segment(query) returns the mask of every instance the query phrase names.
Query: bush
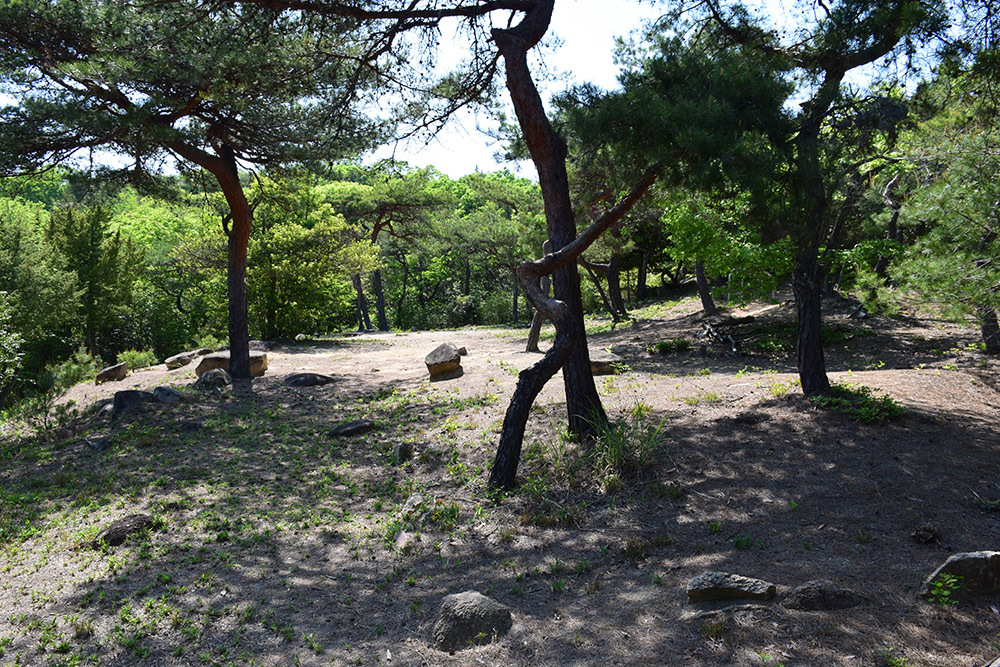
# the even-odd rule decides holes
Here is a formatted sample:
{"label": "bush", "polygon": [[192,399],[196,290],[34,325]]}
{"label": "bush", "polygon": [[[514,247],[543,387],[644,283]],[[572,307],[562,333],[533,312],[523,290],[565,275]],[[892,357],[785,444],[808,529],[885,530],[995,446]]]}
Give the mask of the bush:
{"label": "bush", "polygon": [[81,382],[94,379],[101,366],[97,358],[89,354],[82,345],[69,359],[48,369],[53,374],[55,388],[65,390]]}
{"label": "bush", "polygon": [[152,366],[157,364],[158,360],[155,354],[152,350],[145,350],[141,351],[133,350],[126,350],[118,353],[117,358],[117,363],[126,363],[130,370]]}
{"label": "bush", "polygon": [[882,390],[874,390],[865,386],[856,386],[841,384],[836,384],[831,387],[829,394],[809,397],[810,402],[819,408],[832,409],[843,413],[851,418],[864,423],[881,423],[899,417],[906,413],[906,409],[889,395],[875,395]]}

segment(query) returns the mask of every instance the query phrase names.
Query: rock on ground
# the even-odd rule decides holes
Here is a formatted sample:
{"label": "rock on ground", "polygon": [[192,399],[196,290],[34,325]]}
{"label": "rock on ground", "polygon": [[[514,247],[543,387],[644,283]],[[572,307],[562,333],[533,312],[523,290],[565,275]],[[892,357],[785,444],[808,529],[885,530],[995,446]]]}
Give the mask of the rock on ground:
{"label": "rock on ground", "polygon": [[[230,357],[230,351],[223,351],[205,355],[196,368],[195,372],[199,377],[210,370],[218,368],[229,371]],[[262,376],[268,367],[268,358],[266,353],[253,351],[250,354],[250,371],[252,376]]]}
{"label": "rock on ground", "polygon": [[776,586],[772,583],[766,581],[718,571],[709,571],[695,577],[688,584],[687,591],[689,603],[720,600],[773,600],[776,594]]}
{"label": "rock on ground", "polygon": [[287,376],[284,381],[284,384],[291,387],[303,387],[322,386],[334,382],[334,378],[330,376],[316,373],[307,372],[303,373],[297,373]]}
{"label": "rock on ground", "polygon": [[124,414],[137,406],[154,400],[154,394],[150,392],[137,390],[125,390],[116,392],[113,399],[111,419],[115,421]]}
{"label": "rock on ground", "polygon": [[169,404],[176,404],[181,402],[183,398],[181,394],[173,388],[164,386],[156,386],[153,391],[153,398],[160,403]]}
{"label": "rock on ground", "polygon": [[591,370],[594,375],[609,375],[615,373],[615,367],[624,364],[624,359],[615,354],[601,350],[602,351],[591,351],[590,357],[591,363]]}
{"label": "rock on ground", "polygon": [[207,371],[203,374],[195,381],[194,386],[200,389],[208,390],[213,388],[220,389],[232,383],[232,379],[226,370],[219,368],[215,368]]}
{"label": "rock on ground", "polygon": [[454,651],[476,644],[488,644],[509,631],[513,623],[511,612],[507,607],[475,591],[467,591],[460,593],[446,596],[442,602],[438,618],[433,627],[431,635],[431,645],[439,650]]}
{"label": "rock on ground", "polygon": [[451,343],[443,343],[427,355],[424,360],[432,380],[447,379],[460,376],[462,372],[460,348]]}
{"label": "rock on ground", "polygon": [[863,601],[862,597],[857,593],[827,581],[817,580],[811,580],[793,588],[783,599],[781,605],[789,609],[812,611],[819,611],[843,609],[857,606]]}
{"label": "rock on ground", "polygon": [[331,437],[344,437],[366,433],[372,429],[375,424],[369,420],[356,420],[341,424],[329,431],[328,435]]}
{"label": "rock on ground", "polygon": [[128,375],[128,368],[127,363],[124,362],[102,369],[97,375],[94,383],[98,385],[106,382],[123,380]]}
{"label": "rock on ground", "polygon": [[98,535],[90,544],[96,548],[104,544],[111,546],[117,546],[123,543],[131,535],[153,526],[155,522],[151,516],[143,514],[134,514],[123,517],[114,522]]}
{"label": "rock on ground", "polygon": [[995,551],[962,552],[951,556],[926,579],[920,590],[920,595],[926,599],[932,599],[934,595],[934,584],[943,573],[957,578],[957,587],[951,592],[949,599],[965,599],[1000,594],[1000,552]]}

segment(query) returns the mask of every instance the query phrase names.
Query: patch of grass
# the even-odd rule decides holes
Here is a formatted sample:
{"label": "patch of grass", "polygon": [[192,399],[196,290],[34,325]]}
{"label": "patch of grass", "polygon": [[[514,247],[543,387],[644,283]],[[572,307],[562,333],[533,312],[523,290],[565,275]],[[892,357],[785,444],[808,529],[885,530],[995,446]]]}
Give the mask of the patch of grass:
{"label": "patch of grass", "polygon": [[691,341],[687,339],[679,338],[678,339],[664,340],[656,343],[648,348],[648,352],[652,354],[666,354],[676,352],[687,351],[691,346]]}
{"label": "patch of grass", "polygon": [[863,423],[882,423],[899,417],[906,413],[906,409],[889,395],[876,395],[880,391],[861,385],[834,384],[828,394],[809,397],[809,401],[818,408],[835,410],[844,414],[850,418]]}
{"label": "patch of grass", "polygon": [[645,411],[637,408],[631,411],[616,422],[595,421],[596,441],[592,452],[594,472],[597,478],[603,482],[606,491],[619,488],[622,476],[636,472],[647,465],[652,454],[659,445],[663,424],[654,424],[648,421]]}
{"label": "patch of grass", "polygon": [[884,647],[873,652],[872,657],[876,667],[910,667],[910,664],[905,657],[897,655],[895,650],[890,647]]}

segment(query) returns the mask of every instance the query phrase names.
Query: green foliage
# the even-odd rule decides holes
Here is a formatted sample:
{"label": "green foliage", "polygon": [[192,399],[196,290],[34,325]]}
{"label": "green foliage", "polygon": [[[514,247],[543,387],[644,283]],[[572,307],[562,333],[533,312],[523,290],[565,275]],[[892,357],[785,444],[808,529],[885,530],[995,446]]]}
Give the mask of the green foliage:
{"label": "green foliage", "polygon": [[898,655],[895,650],[890,647],[885,647],[873,651],[872,656],[876,667],[910,667],[910,663],[905,657]]}
{"label": "green foliage", "polygon": [[592,466],[605,491],[613,491],[620,487],[622,477],[634,473],[647,465],[652,455],[660,444],[663,424],[652,424],[641,409],[633,409],[616,422],[595,422],[596,433],[592,454]]}
{"label": "green foliage", "polygon": [[89,353],[82,345],[70,358],[51,367],[50,371],[54,379],[53,386],[60,390],[66,390],[81,382],[93,380],[100,369],[99,359]]}
{"label": "green foliage", "polygon": [[946,573],[940,573],[931,583],[928,598],[932,603],[945,607],[952,606],[958,603],[956,597],[956,593],[960,591],[962,586],[961,577]]}
{"label": "green foliage", "polygon": [[649,348],[649,353],[662,354],[666,354],[672,352],[687,351],[691,346],[691,341],[688,339],[673,339],[658,342]]}
{"label": "green foliage", "polygon": [[[20,369],[22,356],[21,348],[23,341],[20,335],[11,329],[11,316],[6,292],[0,292],[0,394],[4,391],[8,384],[16,375]],[[2,407],[2,400],[0,400],[0,407]]]}
{"label": "green foliage", "polygon": [[809,401],[818,408],[838,411],[857,421],[865,423],[879,423],[891,420],[899,417],[906,413],[906,409],[889,395],[876,395],[882,390],[874,390],[865,386],[856,386],[841,384],[836,384],[831,387],[829,394],[809,397]]}
{"label": "green foliage", "polygon": [[135,350],[126,350],[118,353],[117,358],[117,363],[126,363],[130,370],[149,367],[158,364],[158,358],[152,350],[145,350],[141,351]]}

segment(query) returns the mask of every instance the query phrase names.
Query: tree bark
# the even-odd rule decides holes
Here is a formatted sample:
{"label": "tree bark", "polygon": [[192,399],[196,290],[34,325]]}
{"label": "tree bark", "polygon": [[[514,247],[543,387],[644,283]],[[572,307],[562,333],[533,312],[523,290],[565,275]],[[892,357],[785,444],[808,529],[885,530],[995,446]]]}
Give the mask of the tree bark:
{"label": "tree bark", "polygon": [[604,288],[597,273],[597,269],[603,272],[606,265],[595,264],[588,261],[581,257],[578,263],[585,268],[604,305],[605,309],[612,318],[614,322],[618,321],[614,308],[608,295]]}
{"label": "tree bark", "polygon": [[638,270],[635,294],[636,301],[641,302],[647,298],[647,284],[648,266],[650,251],[643,250],[640,264]]}
{"label": "tree bark", "polygon": [[357,315],[359,323],[359,331],[364,331],[371,330],[372,327],[368,312],[367,300],[364,295],[361,282],[360,274],[356,273],[352,275],[352,284],[356,292]]}
{"label": "tree bark", "polygon": [[518,280],[515,272],[513,278],[512,301],[512,311],[513,323],[515,326],[519,324],[519,302],[520,290]]}
{"label": "tree bark", "polygon": [[698,259],[695,264],[696,274],[696,282],[700,299],[702,304],[703,310],[706,316],[713,316],[718,313],[718,309],[711,294],[709,282],[705,273],[704,262]]}
{"label": "tree bark", "polygon": [[[538,345],[541,329],[545,316],[539,309],[535,308],[532,319],[531,326],[526,346],[526,352],[540,352]],[[547,275],[541,278],[540,284],[542,293],[548,297],[550,290],[550,277]],[[543,243],[542,250],[543,257],[551,252],[551,243],[547,240]]]}
{"label": "tree bark", "polygon": [[996,311],[992,308],[984,307],[979,309],[981,331],[985,345],[985,349],[986,353],[995,355],[1000,353],[1000,325],[998,322]]}
{"label": "tree bark", "polygon": [[613,253],[610,258],[607,267],[606,275],[608,282],[608,295],[611,305],[615,312],[614,318],[616,322],[625,320],[629,317],[622,294],[621,285],[620,259],[618,255]]}
{"label": "tree bark", "polygon": [[798,252],[794,262],[792,283],[797,312],[797,360],[803,395],[812,396],[824,394],[831,388],[826,373],[822,345],[821,284],[818,261],[818,251],[814,248],[808,248]]}
{"label": "tree bark", "polygon": [[372,277],[373,287],[376,297],[376,307],[377,311],[378,327],[380,331],[388,331],[389,327],[386,316],[386,307],[384,291],[382,279],[381,269],[376,269],[373,273]]}

